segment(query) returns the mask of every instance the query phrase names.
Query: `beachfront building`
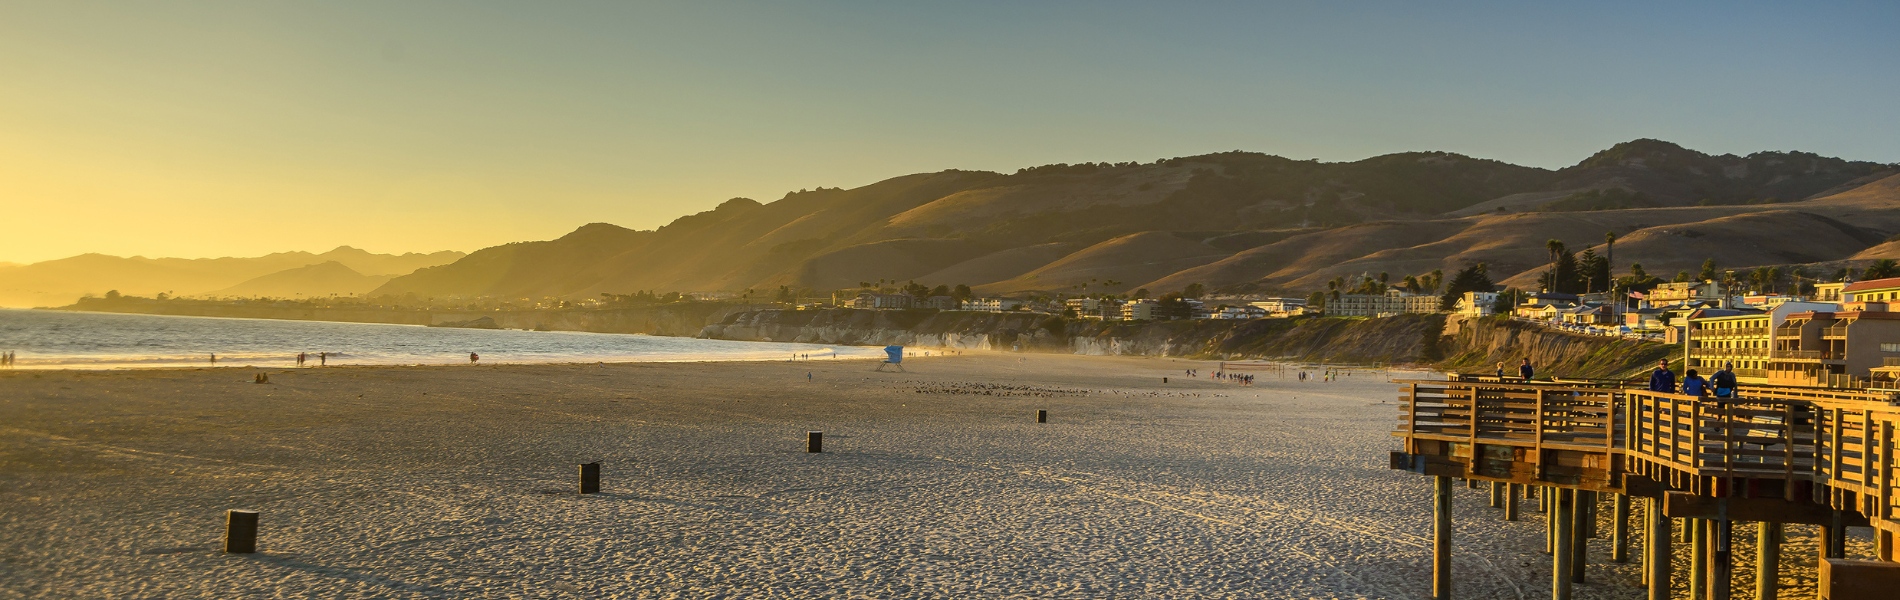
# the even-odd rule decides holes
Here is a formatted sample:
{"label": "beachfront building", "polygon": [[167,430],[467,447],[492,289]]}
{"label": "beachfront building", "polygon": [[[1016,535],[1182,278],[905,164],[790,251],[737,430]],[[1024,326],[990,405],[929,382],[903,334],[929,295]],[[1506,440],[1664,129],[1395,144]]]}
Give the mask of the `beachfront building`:
{"label": "beachfront building", "polygon": [[912,308],[915,302],[915,298],[908,294],[881,294],[869,292],[863,292],[851,301],[851,308],[870,309],[905,309]]}
{"label": "beachfront building", "polygon": [[[1685,346],[1688,356],[1688,367],[1697,369],[1706,376],[1726,364],[1733,364],[1738,381],[1749,383],[1773,383],[1793,376],[1773,372],[1792,368],[1773,364],[1776,350],[1801,350],[1798,340],[1791,345],[1785,338],[1796,333],[1812,319],[1794,319],[1795,315],[1838,310],[1839,305],[1830,303],[1796,302],[1781,302],[1771,310],[1739,309],[1702,309],[1688,315]],[[1791,321],[1804,321],[1797,326]]]}
{"label": "beachfront building", "polygon": [[1894,302],[1900,302],[1900,277],[1841,284],[1841,288],[1816,295],[1841,298],[1841,304],[1800,303],[1804,305],[1830,307],[1790,314],[1776,329],[1777,337],[1773,348],[1769,376],[1770,382],[1787,385],[1856,386],[1872,379],[1891,381],[1900,373],[1900,313],[1889,311]]}
{"label": "beachfront building", "polygon": [[1649,306],[1659,308],[1674,306],[1701,301],[1720,302],[1724,300],[1724,291],[1721,284],[1711,281],[1661,283],[1643,296]]}
{"label": "beachfront building", "polygon": [[957,310],[961,307],[961,303],[954,297],[950,296],[931,296],[917,302],[917,307],[922,308],[941,310]]}
{"label": "beachfront building", "polygon": [[1228,306],[1222,307],[1213,314],[1213,318],[1228,320],[1243,320],[1264,318],[1268,315],[1267,311],[1256,306],[1248,305],[1246,306]]}
{"label": "beachfront building", "polygon": [[1499,295],[1494,292],[1485,292],[1467,291],[1459,298],[1454,307],[1454,312],[1467,318],[1480,318],[1492,316],[1495,312],[1495,307]]}
{"label": "beachfront building", "polygon": [[1819,302],[1842,302],[1843,289],[1847,284],[1843,282],[1834,282],[1830,283],[1818,283],[1813,286],[1814,290],[1812,301]]}
{"label": "beachfront building", "polygon": [[1571,294],[1544,292],[1525,297],[1522,302],[1514,307],[1513,315],[1518,318],[1551,322],[1560,320],[1561,311],[1577,307],[1580,303],[1578,296]]}
{"label": "beachfront building", "polygon": [[1140,299],[1125,303],[1121,307],[1121,320],[1154,320],[1158,303],[1153,299]]}
{"label": "beachfront building", "polygon": [[1382,294],[1343,294],[1327,302],[1325,312],[1332,316],[1382,317],[1403,314],[1427,314],[1439,312],[1440,297],[1428,294],[1415,294],[1393,285]]}
{"label": "beachfront building", "polygon": [[1306,300],[1298,298],[1280,298],[1276,297],[1250,302],[1249,305],[1263,310],[1269,317],[1288,317],[1303,314],[1307,306]]}
{"label": "beachfront building", "polygon": [[1004,312],[1016,310],[1024,304],[1022,300],[1003,298],[981,298],[968,300],[964,304],[964,310],[984,312]]}

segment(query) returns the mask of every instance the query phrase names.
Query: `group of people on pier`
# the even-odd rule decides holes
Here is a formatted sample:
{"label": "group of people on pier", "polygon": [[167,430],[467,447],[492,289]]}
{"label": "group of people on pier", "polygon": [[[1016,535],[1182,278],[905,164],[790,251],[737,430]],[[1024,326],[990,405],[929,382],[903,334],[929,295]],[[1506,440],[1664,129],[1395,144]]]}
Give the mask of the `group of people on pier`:
{"label": "group of people on pier", "polygon": [[1722,368],[1706,379],[1694,369],[1687,369],[1679,384],[1674,372],[1669,369],[1668,362],[1665,358],[1651,374],[1648,385],[1650,391],[1665,393],[1677,393],[1694,396],[1712,396],[1720,398],[1730,398],[1735,396],[1738,385],[1730,363],[1725,363]]}

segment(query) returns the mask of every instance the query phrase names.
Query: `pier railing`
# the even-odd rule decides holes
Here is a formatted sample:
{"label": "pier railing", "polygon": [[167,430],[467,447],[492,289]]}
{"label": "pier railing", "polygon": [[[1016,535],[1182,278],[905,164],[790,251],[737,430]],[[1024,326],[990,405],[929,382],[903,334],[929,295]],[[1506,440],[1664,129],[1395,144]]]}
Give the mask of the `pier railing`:
{"label": "pier railing", "polygon": [[[1675,489],[1710,496],[1778,496],[1858,510],[1882,528],[1900,533],[1900,523],[1894,522],[1897,498],[1900,412],[1892,391],[1786,387],[1744,388],[1740,398],[1722,399],[1614,387],[1605,382],[1524,382],[1485,377],[1467,377],[1451,381],[1405,381],[1397,436],[1404,438],[1406,455],[1434,455],[1463,466],[1464,476],[1621,491],[1624,474],[1638,474]],[[1585,471],[1573,477],[1546,475],[1572,466]]]}

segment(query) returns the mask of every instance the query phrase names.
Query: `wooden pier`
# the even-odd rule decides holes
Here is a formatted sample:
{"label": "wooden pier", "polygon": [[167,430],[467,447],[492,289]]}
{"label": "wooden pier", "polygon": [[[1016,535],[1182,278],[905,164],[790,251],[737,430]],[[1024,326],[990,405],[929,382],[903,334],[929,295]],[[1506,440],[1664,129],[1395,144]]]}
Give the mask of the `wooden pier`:
{"label": "wooden pier", "polygon": [[[1734,523],[1753,522],[1760,542],[1755,599],[1776,600],[1780,532],[1787,523],[1821,528],[1820,597],[1829,600],[1900,599],[1900,566],[1894,553],[1900,520],[1896,515],[1896,424],[1900,424],[1900,406],[1893,391],[1802,388],[1747,388],[1740,398],[1720,399],[1626,389],[1617,382],[1513,382],[1489,378],[1454,377],[1451,381],[1403,380],[1398,436],[1404,449],[1391,453],[1391,467],[1432,477],[1435,538],[1433,598],[1452,598],[1450,498],[1452,477],[1501,486],[1492,503],[1502,500],[1507,520],[1515,520],[1516,489],[1532,490],[1547,509],[1547,548],[1553,559],[1552,598],[1568,599],[1572,583],[1585,581],[1584,539],[1596,525],[1597,496],[1609,495],[1613,503],[1612,561],[1626,561],[1631,500],[1641,501],[1643,581],[1652,600],[1670,598],[1670,583],[1686,575],[1693,600],[1730,598],[1731,543]],[[1847,527],[1873,527],[1878,555],[1858,561],[1846,558],[1844,537]],[[1672,574],[1669,560],[1682,544],[1693,559],[1691,573]],[[1683,519],[1684,538],[1673,537],[1674,519]]]}

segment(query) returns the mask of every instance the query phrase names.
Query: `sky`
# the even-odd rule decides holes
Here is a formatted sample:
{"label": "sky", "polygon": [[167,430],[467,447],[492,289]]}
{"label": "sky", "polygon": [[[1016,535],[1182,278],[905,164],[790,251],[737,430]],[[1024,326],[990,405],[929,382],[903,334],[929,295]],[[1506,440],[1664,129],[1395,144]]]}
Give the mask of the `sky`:
{"label": "sky", "polygon": [[1547,168],[1563,167],[1619,142],[1648,136],[1715,154],[1797,149],[1850,159],[1900,163],[1900,35],[1900,3],[912,2],[118,2],[0,2],[0,261],[24,263],[86,253],[188,257],[243,256],[350,245],[378,252],[457,250],[556,237],[592,221],[648,229],[738,196],[770,201],[801,188],[859,186],[898,175],[955,168],[1003,171],[1049,163],[1145,161],[1235,149],[1342,162],[1402,151],[1441,150]]}

